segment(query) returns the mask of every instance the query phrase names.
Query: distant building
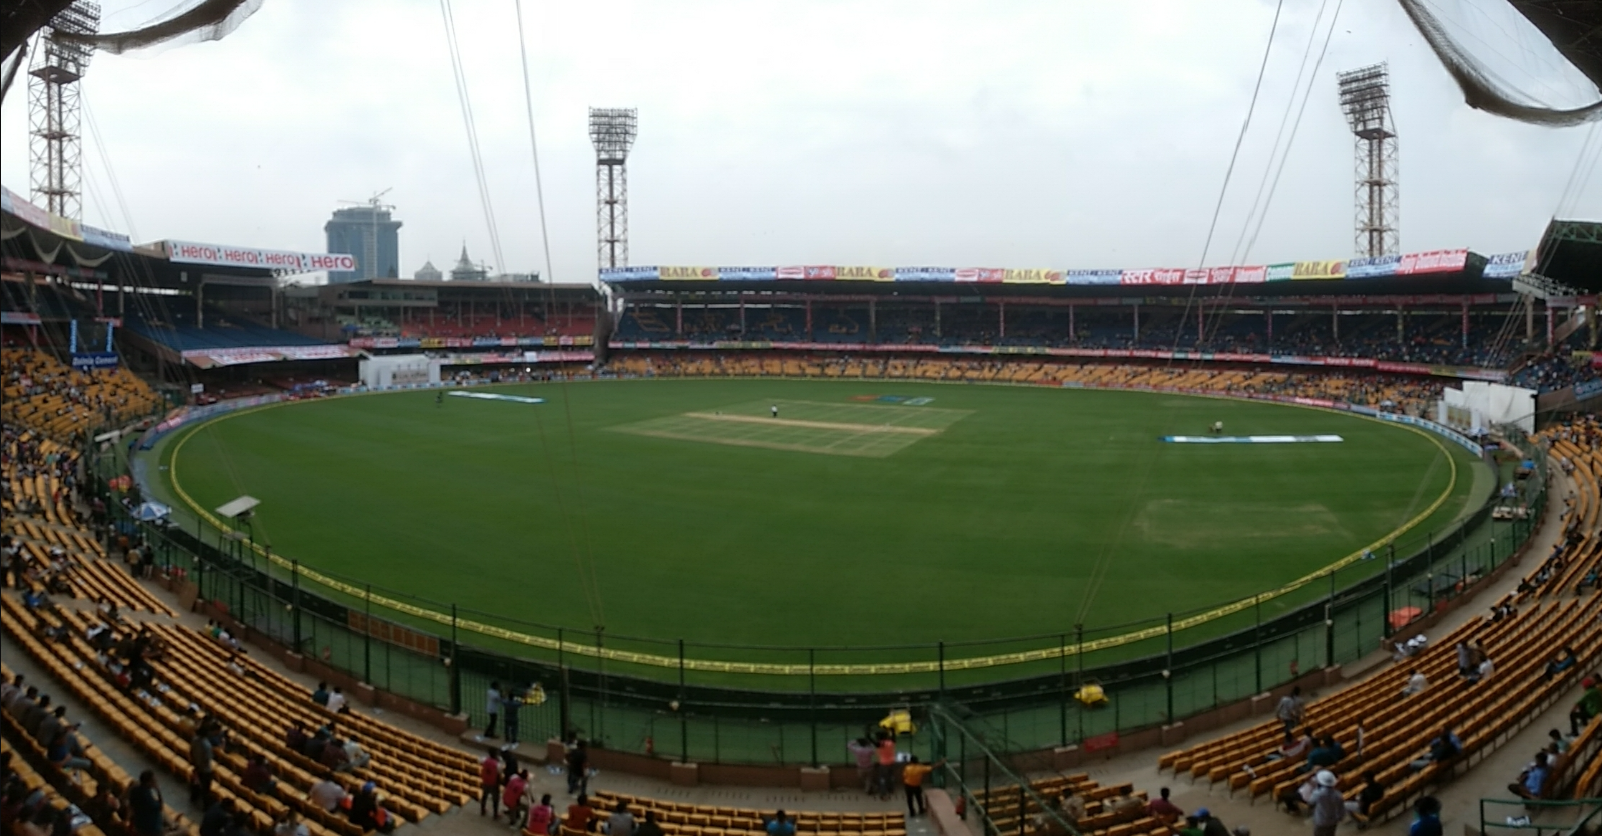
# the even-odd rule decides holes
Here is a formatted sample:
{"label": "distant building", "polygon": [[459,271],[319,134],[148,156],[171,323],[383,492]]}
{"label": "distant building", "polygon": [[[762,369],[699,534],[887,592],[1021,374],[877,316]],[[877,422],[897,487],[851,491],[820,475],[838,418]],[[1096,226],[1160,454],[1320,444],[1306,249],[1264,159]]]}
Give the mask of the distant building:
{"label": "distant building", "polygon": [[358,268],[354,271],[329,272],[329,283],[342,283],[374,278],[397,278],[399,269],[398,232],[403,222],[392,219],[390,209],[367,205],[336,209],[324,228],[327,240],[327,252],[349,254],[355,257]]}
{"label": "distant building", "polygon": [[424,281],[437,282],[443,280],[443,273],[432,264],[431,260],[427,260],[424,265],[415,272],[413,278],[418,281]]}
{"label": "distant building", "polygon": [[488,276],[487,271],[484,267],[475,264],[470,260],[464,243],[459,260],[450,272],[451,281],[473,281],[482,282],[487,280]]}

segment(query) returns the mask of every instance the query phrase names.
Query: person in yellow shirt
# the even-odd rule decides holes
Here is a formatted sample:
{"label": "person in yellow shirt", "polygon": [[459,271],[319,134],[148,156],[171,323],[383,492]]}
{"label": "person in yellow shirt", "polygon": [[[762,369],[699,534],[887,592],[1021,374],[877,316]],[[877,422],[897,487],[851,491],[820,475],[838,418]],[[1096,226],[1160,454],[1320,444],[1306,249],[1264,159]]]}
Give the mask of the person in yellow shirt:
{"label": "person in yellow shirt", "polygon": [[922,764],[916,756],[912,756],[909,761],[902,769],[902,781],[907,801],[909,818],[926,813],[923,785],[926,778],[934,769],[945,764],[947,760],[943,759],[933,764]]}

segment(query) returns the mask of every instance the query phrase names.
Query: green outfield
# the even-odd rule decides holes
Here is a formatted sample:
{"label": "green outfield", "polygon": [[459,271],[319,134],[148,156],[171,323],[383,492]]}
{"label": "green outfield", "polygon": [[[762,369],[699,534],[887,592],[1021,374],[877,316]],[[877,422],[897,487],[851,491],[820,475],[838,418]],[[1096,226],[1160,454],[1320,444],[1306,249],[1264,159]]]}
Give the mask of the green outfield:
{"label": "green outfield", "polygon": [[[1074,624],[1111,625],[1195,609],[1271,589],[1358,551],[1413,520],[1418,543],[1488,493],[1490,477],[1465,450],[1414,430],[1325,410],[1167,394],[882,381],[658,380],[497,387],[482,391],[545,398],[545,403],[456,398],[415,391],[297,403],[236,414],[178,432],[158,449],[177,496],[208,510],[244,493],[261,499],[253,535],[302,564],[441,602],[526,620],[625,635],[735,644],[870,645],[986,639],[1071,631]],[[1205,435],[1216,420],[1232,435],[1340,435],[1340,443],[1170,444],[1161,435]]]}

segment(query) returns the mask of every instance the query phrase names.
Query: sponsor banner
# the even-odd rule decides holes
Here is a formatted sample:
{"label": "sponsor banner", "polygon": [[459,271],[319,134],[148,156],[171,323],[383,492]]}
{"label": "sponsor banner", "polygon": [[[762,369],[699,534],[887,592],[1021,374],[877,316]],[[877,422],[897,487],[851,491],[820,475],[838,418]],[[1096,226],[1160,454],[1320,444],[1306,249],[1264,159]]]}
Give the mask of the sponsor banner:
{"label": "sponsor banner", "polygon": [[524,351],[522,357],[523,362],[539,363],[556,362],[583,362],[587,363],[593,361],[593,352],[587,351]]}
{"label": "sponsor banner", "polygon": [[603,282],[609,282],[655,280],[659,278],[659,268],[652,266],[642,266],[632,267],[601,268],[599,272],[600,278]]}
{"label": "sponsor banner", "polygon": [[1064,283],[1070,285],[1117,285],[1121,283],[1123,270],[1067,270],[1063,279]]}
{"label": "sponsor banner", "polygon": [[81,225],[79,221],[58,216],[54,214],[48,214],[49,230],[53,233],[62,237],[82,241],[83,237]]}
{"label": "sponsor banner", "polygon": [[718,277],[717,268],[707,267],[663,266],[658,268],[660,280],[666,280],[716,281]]}
{"label": "sponsor banner", "polygon": [[1292,280],[1295,269],[1295,263],[1281,263],[1267,266],[1265,280],[1267,282],[1274,282]]}
{"label": "sponsor banner", "polygon": [[976,282],[995,283],[1004,281],[1006,271],[1002,268],[957,268],[952,271],[954,281],[967,283]]}
{"label": "sponsor banner", "polygon": [[1263,265],[1243,266],[1228,268],[1232,271],[1230,280],[1234,283],[1263,283],[1267,281],[1268,267]]}
{"label": "sponsor banner", "polygon": [[306,346],[198,349],[181,352],[185,361],[200,368],[211,368],[267,362],[336,359],[358,356],[360,352],[351,346],[341,345],[314,345]]}
{"label": "sponsor banner", "polygon": [[356,270],[356,258],[347,254],[322,254],[217,245],[170,240],[163,242],[170,262],[176,263],[197,264],[301,272],[325,271],[347,272]]}
{"label": "sponsor banner", "polygon": [[896,278],[894,268],[884,267],[857,266],[836,266],[836,280],[862,281],[892,281]]}
{"label": "sponsor banner", "polygon": [[1178,285],[1184,282],[1186,270],[1182,268],[1150,268],[1152,269],[1123,270],[1119,284],[1128,285]]}
{"label": "sponsor banner", "polygon": [[956,272],[953,268],[931,267],[896,267],[894,271],[894,280],[898,282],[952,282],[956,280]]}
{"label": "sponsor banner", "polygon": [[1482,276],[1486,278],[1511,278],[1521,275],[1525,270],[1525,263],[1531,251],[1525,251],[1496,254],[1488,257]]}
{"label": "sponsor banner", "polygon": [[721,280],[730,281],[752,281],[773,280],[777,271],[772,267],[720,267],[717,272]]}
{"label": "sponsor banner", "polygon": [[14,311],[0,311],[0,324],[14,325],[37,325],[41,324],[41,319],[37,314]]}
{"label": "sponsor banner", "polygon": [[1456,250],[1442,250],[1408,254],[1402,256],[1396,271],[1397,275],[1409,275],[1461,271],[1465,268],[1468,252],[1465,248]]}
{"label": "sponsor banner", "polygon": [[73,353],[71,359],[71,366],[74,370],[85,371],[115,369],[118,365],[118,355],[113,352],[94,352],[90,353]]}
{"label": "sponsor banner", "polygon": [[1005,281],[1007,271],[1001,268],[958,268],[953,271],[953,279],[958,282],[972,282],[993,283]]}
{"label": "sponsor banner", "polygon": [[1395,275],[1401,260],[1401,255],[1387,255],[1383,256],[1348,259],[1346,270],[1346,278],[1353,279],[1382,277]]}
{"label": "sponsor banner", "polygon": [[1296,261],[1293,265],[1292,280],[1301,280],[1341,279],[1345,277],[1347,263],[1343,260]]}
{"label": "sponsor banner", "polygon": [[1020,284],[1063,284],[1065,280],[1063,271],[1046,268],[1010,268],[1004,270],[1001,281],[1005,283]]}

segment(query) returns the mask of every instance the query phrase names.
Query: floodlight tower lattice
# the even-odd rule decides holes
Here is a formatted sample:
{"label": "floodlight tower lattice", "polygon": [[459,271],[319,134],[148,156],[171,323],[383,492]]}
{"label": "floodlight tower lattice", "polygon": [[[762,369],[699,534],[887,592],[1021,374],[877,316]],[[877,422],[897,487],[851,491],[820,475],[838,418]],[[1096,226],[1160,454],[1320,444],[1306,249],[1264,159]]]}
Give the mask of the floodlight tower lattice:
{"label": "floodlight tower lattice", "polygon": [[34,201],[56,215],[73,220],[82,220],[82,158],[80,81],[86,71],[94,49],[85,43],[56,39],[55,32],[89,36],[97,33],[100,20],[100,6],[88,0],[78,0],[53,17],[48,28],[39,35],[29,66],[29,89],[31,193]]}
{"label": "floodlight tower lattice", "polygon": [[637,134],[637,110],[632,108],[591,108],[589,112],[590,136],[597,155],[597,182],[598,263],[601,268],[625,267],[629,263],[626,159]]}
{"label": "floodlight tower lattice", "polygon": [[1370,257],[1395,254],[1400,251],[1397,158],[1397,137],[1389,105],[1388,64],[1381,63],[1339,73],[1338,78],[1341,105],[1355,139],[1356,198],[1355,241],[1357,254]]}

